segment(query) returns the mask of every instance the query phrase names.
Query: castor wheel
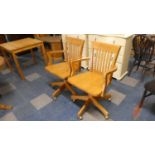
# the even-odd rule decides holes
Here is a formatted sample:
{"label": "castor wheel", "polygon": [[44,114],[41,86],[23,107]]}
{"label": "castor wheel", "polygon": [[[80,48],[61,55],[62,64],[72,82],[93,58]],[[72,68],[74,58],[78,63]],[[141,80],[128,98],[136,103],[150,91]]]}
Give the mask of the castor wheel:
{"label": "castor wheel", "polygon": [[74,102],[77,100],[73,99],[71,100]]}
{"label": "castor wheel", "polygon": [[109,119],[109,115],[105,115],[105,119],[108,120]]}
{"label": "castor wheel", "polygon": [[108,100],[109,101],[111,102],[112,100],[111,96]]}
{"label": "castor wheel", "polygon": [[83,117],[82,116],[78,116],[79,121],[80,120],[83,120]]}

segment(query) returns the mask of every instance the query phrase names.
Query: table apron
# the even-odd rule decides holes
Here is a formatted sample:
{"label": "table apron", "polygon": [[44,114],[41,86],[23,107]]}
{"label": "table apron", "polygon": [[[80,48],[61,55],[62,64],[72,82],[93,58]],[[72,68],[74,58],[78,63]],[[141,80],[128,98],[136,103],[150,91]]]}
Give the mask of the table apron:
{"label": "table apron", "polygon": [[4,51],[9,52],[11,54],[15,54],[29,50],[35,48],[43,46],[43,43],[38,43],[40,44],[37,44],[26,47],[21,48],[13,51],[11,49],[11,51],[5,48],[1,47],[3,50]]}

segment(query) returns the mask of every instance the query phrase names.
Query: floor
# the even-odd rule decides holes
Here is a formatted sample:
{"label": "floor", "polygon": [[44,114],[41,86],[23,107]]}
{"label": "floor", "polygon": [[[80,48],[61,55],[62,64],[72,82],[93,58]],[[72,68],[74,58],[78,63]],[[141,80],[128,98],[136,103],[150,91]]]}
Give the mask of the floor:
{"label": "floor", "polygon": [[[50,96],[54,89],[48,83],[59,79],[51,75],[44,70],[44,65],[39,55],[37,57],[38,64],[34,65],[30,64],[25,69],[23,65],[22,67],[27,80],[22,81],[19,77],[16,71],[11,73],[8,69],[4,69],[0,74],[0,93],[2,94],[2,98],[0,98],[0,102],[8,104],[13,105],[13,110],[9,111],[0,110],[0,120],[5,121],[17,121],[15,120],[24,121],[78,121],[76,114],[83,102],[79,101],[73,103],[70,99],[70,94],[68,91],[64,91],[56,100],[52,100]],[[119,121],[130,121],[134,120],[132,116],[132,112],[135,106],[139,101],[142,95],[144,88],[143,89],[144,83],[154,78],[149,72],[144,76],[141,71],[133,71],[129,78],[127,75],[123,80],[119,81],[113,79],[112,83],[108,90],[112,95],[112,101],[100,101],[109,112],[110,114],[110,120]],[[155,120],[155,97],[153,96],[146,100],[145,104],[140,116],[137,120],[145,120],[150,121]],[[83,121],[105,121],[104,116],[94,107],[92,105],[84,115]],[[20,59],[21,62],[25,61],[26,58],[29,58],[29,55]],[[79,93],[83,93],[81,92],[78,90]]]}

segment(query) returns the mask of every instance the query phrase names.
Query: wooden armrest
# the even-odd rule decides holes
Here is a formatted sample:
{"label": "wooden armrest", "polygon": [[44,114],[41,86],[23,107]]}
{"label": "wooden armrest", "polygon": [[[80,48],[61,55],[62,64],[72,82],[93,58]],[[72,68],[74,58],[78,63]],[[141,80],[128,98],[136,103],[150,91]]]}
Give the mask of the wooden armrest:
{"label": "wooden armrest", "polygon": [[[117,69],[116,65],[115,67],[110,70],[107,72],[106,71],[105,78],[106,84],[107,86],[110,82],[111,84],[112,76],[112,75]],[[110,76],[110,77],[109,78],[109,76]]]}
{"label": "wooden armrest", "polygon": [[80,66],[79,67],[80,63],[79,62],[88,60],[91,58],[85,57],[87,58],[83,58],[70,61],[71,75],[72,76],[79,70]]}
{"label": "wooden armrest", "polygon": [[59,55],[64,53],[64,51],[63,50],[60,50],[56,51],[51,51],[47,52],[48,60],[48,65],[51,64],[52,64],[52,59],[55,57],[59,56]]}
{"label": "wooden armrest", "polygon": [[90,59],[89,57],[86,57],[84,58],[73,60],[70,62],[73,63],[81,61],[91,60]]}
{"label": "wooden armrest", "polygon": [[116,66],[110,70],[108,72],[107,71],[105,75],[107,76],[107,75],[111,74],[117,70],[117,67]]}
{"label": "wooden armrest", "polygon": [[[106,91],[106,88],[107,88],[108,84],[111,82],[111,79],[112,79],[112,75],[117,69],[116,65],[115,67],[108,71],[108,72],[105,73],[105,76],[104,76],[105,82],[103,86],[103,90],[102,90],[101,96],[104,96],[105,93]],[[109,76],[110,76],[110,77]],[[109,77],[109,78],[108,78]]]}
{"label": "wooden armrest", "polygon": [[46,54],[48,55],[51,56],[55,56],[53,55],[64,53],[64,50],[59,50],[57,51],[50,51]]}

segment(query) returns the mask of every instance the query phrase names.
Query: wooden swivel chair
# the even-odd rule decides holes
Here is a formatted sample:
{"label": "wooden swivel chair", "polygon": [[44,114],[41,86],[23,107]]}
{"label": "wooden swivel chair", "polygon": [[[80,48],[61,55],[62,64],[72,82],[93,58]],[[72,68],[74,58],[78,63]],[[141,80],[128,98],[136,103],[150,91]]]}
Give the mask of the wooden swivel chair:
{"label": "wooden swivel chair", "polygon": [[108,119],[109,115],[108,111],[96,100],[100,98],[106,99],[110,99],[111,95],[106,93],[107,88],[111,82],[113,73],[117,70],[116,65],[116,61],[119,53],[120,47],[120,46],[113,45],[109,44],[96,42],[92,42],[92,54],[90,71],[84,72],[69,78],[68,81],[70,84],[87,93],[87,95],[85,96],[72,95],[71,97],[73,101],[78,100],[82,100],[86,102],[84,104],[78,113],[78,118],[81,119],[84,112],[90,103],[91,103],[103,113],[106,119]]}
{"label": "wooden swivel chair", "polygon": [[[52,82],[51,85],[54,86],[59,86],[59,87],[51,96],[55,98],[63,89],[67,88],[72,94],[76,94],[75,92],[70,86],[67,82],[68,77],[72,76],[73,75],[78,71],[80,70],[81,66],[81,61],[87,59],[82,59],[82,53],[84,44],[84,40],[78,39],[76,38],[66,37],[66,49],[63,51],[52,51],[47,53],[49,61],[48,65],[45,67],[46,71],[47,71],[52,74],[56,76],[62,80],[61,82]],[[65,61],[60,63],[54,64],[52,64],[52,62],[55,57],[56,56],[63,53],[64,55]]]}

